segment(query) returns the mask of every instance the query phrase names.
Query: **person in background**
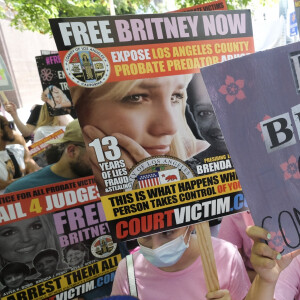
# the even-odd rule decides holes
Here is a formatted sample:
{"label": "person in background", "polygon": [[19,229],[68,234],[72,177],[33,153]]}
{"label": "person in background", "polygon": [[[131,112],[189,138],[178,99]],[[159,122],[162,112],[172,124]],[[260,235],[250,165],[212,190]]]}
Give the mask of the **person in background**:
{"label": "person in background", "polygon": [[35,142],[61,129],[65,130],[66,125],[70,122],[74,119],[69,115],[50,116],[49,113],[47,104],[46,103],[42,106],[39,117],[34,134],[34,142]]}
{"label": "person in background", "polygon": [[30,115],[25,125],[20,119],[17,112],[17,108],[15,104],[13,102],[9,102],[9,103],[5,105],[5,109],[12,117],[14,121],[14,123],[17,127],[23,136],[27,141],[30,140],[33,133],[36,127],[40,112],[42,105],[36,105],[31,108]]}
{"label": "person in background", "polygon": [[12,144],[11,146],[7,146],[9,142],[14,142],[15,138],[14,134],[12,130],[9,125],[9,123],[5,117],[0,116],[0,193],[3,193],[4,189],[10,184],[18,178],[24,176],[25,172],[25,166],[24,157],[25,151],[24,147],[18,144]]}
{"label": "person in background", "polygon": [[[141,300],[165,300],[169,299],[180,300],[228,299],[241,300],[245,298],[250,287],[250,283],[241,257],[237,249],[232,244],[216,238],[212,238],[212,242],[220,284],[220,290],[212,293],[208,293],[205,282],[202,264],[197,240],[197,236],[193,234],[195,226],[190,224],[190,226],[172,230],[140,238],[138,240],[141,249],[133,254],[133,267],[137,291],[137,297]],[[129,288],[127,273],[132,274],[132,268],[128,269],[128,265],[124,259],[119,264],[113,285],[112,295],[132,295]]]}
{"label": "person in background", "polygon": [[34,134],[33,143],[44,137],[62,128],[65,129],[65,126],[73,119],[70,115],[50,116],[48,111],[47,104],[40,105],[36,105],[33,109],[29,118],[26,124],[25,124],[20,120],[18,115],[16,106],[13,102],[9,102],[9,103],[5,105],[5,110],[10,113],[13,119],[15,124],[24,137],[27,138]]}
{"label": "person in background", "polygon": [[10,142],[8,142],[7,147],[16,148],[21,148],[20,147],[15,145],[20,145],[21,147],[22,148],[24,148],[24,154],[25,170],[25,174],[28,174],[36,171],[40,169],[40,168],[34,160],[31,155],[25,140],[24,137],[14,130],[13,129],[14,141]]}
{"label": "person in background", "polygon": [[243,212],[236,214],[232,215],[223,217],[221,223],[218,235],[217,237],[232,243],[237,246],[238,249],[243,258],[248,275],[251,282],[255,279],[256,273],[252,265],[250,260],[251,254],[251,250],[254,242],[250,239],[246,233],[246,227],[255,225],[250,212],[246,211],[247,212]]}
{"label": "person in background", "polygon": [[79,124],[77,119],[76,119],[67,125],[66,130],[62,138],[49,141],[49,143],[55,144],[60,146],[62,154],[58,162],[52,165],[43,168],[36,172],[29,174],[8,186],[5,191],[7,193],[40,186],[52,183],[55,183],[81,177],[92,175],[92,171]]}
{"label": "person in background", "polygon": [[[252,226],[247,228],[247,234],[254,242],[251,255],[251,262],[257,274],[251,286],[242,260],[236,248],[232,244],[220,239],[212,238],[214,253],[220,286],[220,290],[212,292],[207,292],[202,272],[202,265],[199,255],[199,251],[196,237],[192,234],[194,225],[140,238],[139,237],[140,251],[133,254],[133,264],[124,259],[119,263],[113,286],[112,295],[135,295],[141,300],[155,299],[160,300],[170,299],[200,300],[204,299],[241,300],[273,300],[276,283],[280,274],[292,261],[300,253],[300,249],[281,257],[280,253],[271,249],[264,241],[270,240],[271,234],[261,227]],[[131,285],[130,289],[127,274],[131,274]]]}

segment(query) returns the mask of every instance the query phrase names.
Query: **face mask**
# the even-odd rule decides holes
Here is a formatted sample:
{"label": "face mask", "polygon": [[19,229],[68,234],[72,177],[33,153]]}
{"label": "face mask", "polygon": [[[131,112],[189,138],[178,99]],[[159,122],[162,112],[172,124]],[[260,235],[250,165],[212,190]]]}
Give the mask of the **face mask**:
{"label": "face mask", "polygon": [[184,239],[187,233],[188,228],[184,235],[182,235],[171,241],[164,244],[156,249],[152,249],[144,246],[139,243],[140,247],[140,253],[152,264],[157,267],[166,267],[174,265],[182,256],[185,251],[189,246],[190,236],[186,245]]}

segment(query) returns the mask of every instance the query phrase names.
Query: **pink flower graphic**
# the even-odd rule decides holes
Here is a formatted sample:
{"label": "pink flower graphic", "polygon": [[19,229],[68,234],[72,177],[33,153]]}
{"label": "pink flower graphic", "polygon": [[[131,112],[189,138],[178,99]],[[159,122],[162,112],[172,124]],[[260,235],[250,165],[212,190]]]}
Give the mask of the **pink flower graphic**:
{"label": "pink flower graphic", "polygon": [[244,80],[236,80],[235,82],[234,78],[228,75],[227,76],[225,80],[225,85],[222,85],[219,90],[218,90],[221,94],[226,95],[226,101],[230,104],[236,100],[234,99],[242,100],[246,98],[246,97],[242,89],[244,86]]}
{"label": "pink flower graphic", "polygon": [[45,68],[41,70],[41,77],[43,81],[51,81],[53,77],[53,75],[51,69],[49,69]]}
{"label": "pink flower graphic", "polygon": [[288,160],[288,162],[285,162],[280,165],[281,168],[284,172],[284,179],[287,180],[288,180],[293,177],[295,179],[300,179],[300,174],[298,169],[298,165],[296,157],[293,154]]}
{"label": "pink flower graphic", "polygon": [[[274,232],[270,232],[271,236],[271,240],[268,243],[269,246],[274,250],[280,253],[281,252],[284,250],[285,243],[283,239],[281,231],[276,232],[278,233]],[[290,243],[290,240],[289,240],[285,237],[287,242]],[[285,233],[283,234],[285,235]]]}
{"label": "pink flower graphic", "polygon": [[[256,129],[260,132],[262,132],[262,128],[261,127],[260,122],[259,122],[256,127]],[[268,115],[265,115],[263,119],[263,121],[272,118]],[[262,140],[264,140],[263,136],[261,133]]]}

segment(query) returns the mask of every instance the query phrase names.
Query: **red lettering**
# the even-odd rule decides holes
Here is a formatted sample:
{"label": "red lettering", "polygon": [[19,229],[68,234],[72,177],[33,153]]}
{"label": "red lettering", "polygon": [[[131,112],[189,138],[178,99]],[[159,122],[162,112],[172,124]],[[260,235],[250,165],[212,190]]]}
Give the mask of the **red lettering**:
{"label": "red lettering", "polygon": [[166,227],[172,227],[173,223],[172,222],[172,218],[174,211],[174,209],[163,212],[159,212],[152,215],[143,216],[140,218],[134,218],[128,221],[121,221],[116,224],[116,235],[118,239],[125,239],[129,236],[137,236],[141,233],[148,233],[152,231],[163,229]]}

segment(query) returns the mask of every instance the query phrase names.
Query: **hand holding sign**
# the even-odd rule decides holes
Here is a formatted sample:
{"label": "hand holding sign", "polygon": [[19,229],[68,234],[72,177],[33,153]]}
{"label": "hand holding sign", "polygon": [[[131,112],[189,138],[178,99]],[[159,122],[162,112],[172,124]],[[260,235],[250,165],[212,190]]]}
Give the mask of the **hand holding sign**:
{"label": "hand holding sign", "polygon": [[12,102],[7,102],[7,104],[5,104],[5,109],[11,116],[12,114],[12,117],[16,116],[17,112],[17,108],[16,105]]}
{"label": "hand holding sign", "polygon": [[272,250],[267,244],[261,242],[261,239],[266,240],[270,240],[270,235],[267,230],[256,226],[252,226],[247,228],[247,232],[248,236],[254,240],[254,244],[252,250],[251,258],[251,262],[256,271],[263,280],[270,283],[276,282],[279,276],[280,272],[286,268],[290,264],[294,257],[300,254],[300,249],[285,255],[281,257],[281,254],[276,251]]}
{"label": "hand holding sign", "polygon": [[[112,178],[115,177],[116,173],[120,175],[127,175],[127,170],[137,163],[139,161],[150,156],[139,144],[132,139],[120,133],[116,133],[112,136],[108,136],[99,129],[90,125],[88,125],[83,128],[83,135],[86,142],[89,145],[88,150],[89,155],[94,171],[100,194],[113,192],[115,185]],[[99,173],[99,166],[101,171]],[[119,182],[119,187],[121,183]]]}

